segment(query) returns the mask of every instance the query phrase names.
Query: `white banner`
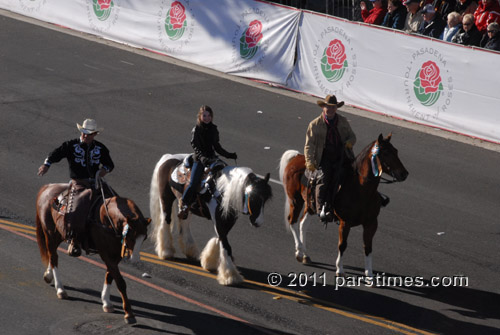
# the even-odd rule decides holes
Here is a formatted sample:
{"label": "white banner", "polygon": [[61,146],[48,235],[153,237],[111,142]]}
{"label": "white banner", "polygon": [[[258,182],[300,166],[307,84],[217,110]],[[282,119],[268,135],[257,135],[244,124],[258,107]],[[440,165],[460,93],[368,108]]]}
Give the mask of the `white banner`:
{"label": "white banner", "polygon": [[322,97],[332,93],[349,104],[369,110],[394,116],[399,118],[495,141],[500,141],[500,91],[497,77],[491,74],[492,64],[497,64],[500,59],[498,54],[479,50],[475,50],[421,37],[410,36],[397,32],[306,12],[304,12],[299,29],[298,61],[287,87]]}
{"label": "white banner", "polygon": [[186,61],[232,74],[281,84],[285,83],[292,70],[296,45],[298,24],[300,11],[285,7],[252,0],[241,0],[237,1],[225,0],[210,1],[202,0],[146,0],[140,1],[124,0],[0,0],[1,7],[29,16],[124,43],[146,48]]}
{"label": "white banner", "polygon": [[[498,53],[472,49],[434,40],[309,12],[301,12],[295,9],[253,0],[142,0],[0,0],[0,7],[45,21],[169,55],[196,64],[232,74],[280,84],[295,90],[322,97],[333,93],[348,104],[375,112],[496,142],[500,142],[500,91],[495,70],[500,58]],[[293,61],[297,54],[297,64],[293,69]]]}

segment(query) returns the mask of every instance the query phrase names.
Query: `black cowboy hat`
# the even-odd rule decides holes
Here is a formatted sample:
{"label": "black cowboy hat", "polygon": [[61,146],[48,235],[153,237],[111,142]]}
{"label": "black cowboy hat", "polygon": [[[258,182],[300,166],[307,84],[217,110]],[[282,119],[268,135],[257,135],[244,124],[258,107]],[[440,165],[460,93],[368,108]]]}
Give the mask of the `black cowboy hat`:
{"label": "black cowboy hat", "polygon": [[337,104],[337,99],[335,95],[327,95],[324,100],[318,100],[317,103],[320,107],[329,106],[335,106],[338,108],[342,107],[344,105],[344,101],[338,102]]}

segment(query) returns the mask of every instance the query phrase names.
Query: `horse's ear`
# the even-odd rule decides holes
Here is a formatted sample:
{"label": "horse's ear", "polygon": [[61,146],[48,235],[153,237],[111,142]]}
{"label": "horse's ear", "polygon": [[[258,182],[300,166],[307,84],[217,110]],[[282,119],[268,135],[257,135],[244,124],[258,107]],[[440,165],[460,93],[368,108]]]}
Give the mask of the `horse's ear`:
{"label": "horse's ear", "polygon": [[270,178],[270,173],[268,173],[266,174],[264,179],[267,184]]}
{"label": "horse's ear", "polygon": [[151,223],[152,219],[150,218],[146,218],[146,226],[147,226]]}
{"label": "horse's ear", "polygon": [[383,141],[383,137],[382,133],[380,133],[377,141],[379,142],[377,143],[381,143]]}
{"label": "horse's ear", "polygon": [[388,142],[390,141],[392,136],[392,132],[390,133],[389,133],[386,139]]}

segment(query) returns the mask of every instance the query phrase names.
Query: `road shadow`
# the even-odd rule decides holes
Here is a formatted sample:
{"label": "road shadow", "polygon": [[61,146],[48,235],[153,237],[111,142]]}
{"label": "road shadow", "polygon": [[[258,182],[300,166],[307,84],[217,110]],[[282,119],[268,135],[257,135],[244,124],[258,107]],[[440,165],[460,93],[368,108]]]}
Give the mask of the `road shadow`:
{"label": "road shadow", "polygon": [[[151,334],[157,333],[178,334],[186,334],[186,329],[188,329],[194,334],[214,334],[218,333],[227,334],[240,334],[244,335],[261,334],[289,335],[293,334],[237,320],[205,312],[196,311],[191,309],[183,309],[161,304],[152,303],[139,300],[130,299],[138,323],[131,326],[140,333]],[[101,292],[91,289],[81,289],[68,286],[64,288],[69,292],[73,292],[73,298],[70,293],[69,301],[78,301],[101,306]],[[122,301],[120,297],[116,295],[111,295],[111,300],[115,309],[114,314],[124,314],[121,307]],[[166,300],[170,305],[175,304],[169,296]]]}
{"label": "road shadow", "polygon": [[[337,309],[344,312],[381,318],[419,329],[444,334],[499,334],[498,327],[485,325],[485,320],[500,320],[500,295],[496,293],[483,291],[467,287],[432,287],[430,281],[425,279],[421,283],[422,287],[410,286],[375,286],[371,287],[365,286],[363,281],[360,287],[354,282],[350,285],[339,280],[338,284],[344,283],[342,287],[336,284],[336,279],[333,273],[329,273],[325,284],[318,278],[315,286],[310,278],[306,286],[300,286],[296,280],[291,287],[292,279],[286,274],[281,274],[284,281],[276,288],[266,288],[266,291],[273,291],[282,296],[288,294],[278,289],[286,289],[293,292],[287,293],[292,296],[294,291],[300,297],[303,304],[318,304]],[[467,322],[463,319],[451,318],[441,312],[415,305],[408,301],[410,296],[415,296],[419,299],[427,299],[451,306],[443,310],[457,313],[473,320]],[[269,273],[246,268],[239,267],[240,272],[244,275],[245,279],[267,285]],[[347,277],[359,277],[363,275],[364,269],[352,267],[345,267]],[[315,268],[335,271],[331,267],[325,264],[313,264],[304,268],[304,273],[312,274],[307,268]],[[392,274],[384,273],[385,277],[401,278],[410,277],[403,274]],[[242,287],[248,289],[261,289],[259,285],[246,284]],[[390,297],[388,291],[397,291],[401,298]]]}

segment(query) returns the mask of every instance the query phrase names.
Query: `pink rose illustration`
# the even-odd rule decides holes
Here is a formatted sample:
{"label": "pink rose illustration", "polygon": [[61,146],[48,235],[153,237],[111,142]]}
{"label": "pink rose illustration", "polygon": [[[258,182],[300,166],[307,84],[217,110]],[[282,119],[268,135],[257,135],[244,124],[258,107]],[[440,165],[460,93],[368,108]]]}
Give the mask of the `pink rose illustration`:
{"label": "pink rose illustration", "polygon": [[259,20],[255,20],[250,23],[245,35],[245,40],[248,45],[249,48],[252,48],[256,46],[262,38],[264,36],[261,34],[262,28],[262,24]]}
{"label": "pink rose illustration", "polygon": [[342,68],[345,60],[346,60],[345,48],[343,44],[339,40],[335,39],[330,42],[326,52],[328,64],[331,66],[331,70],[333,71]]}
{"label": "pink rose illustration", "polygon": [[99,5],[101,10],[106,10],[110,8],[112,0],[98,0],[98,5]]}
{"label": "pink rose illustration", "polygon": [[439,67],[435,63],[431,61],[426,61],[422,66],[420,73],[420,81],[422,88],[424,88],[426,94],[431,93],[438,91],[441,80]]}
{"label": "pink rose illustration", "polygon": [[170,23],[173,27],[173,29],[178,29],[182,28],[185,20],[186,19],[185,8],[180,2],[176,1],[172,3],[170,11]]}

